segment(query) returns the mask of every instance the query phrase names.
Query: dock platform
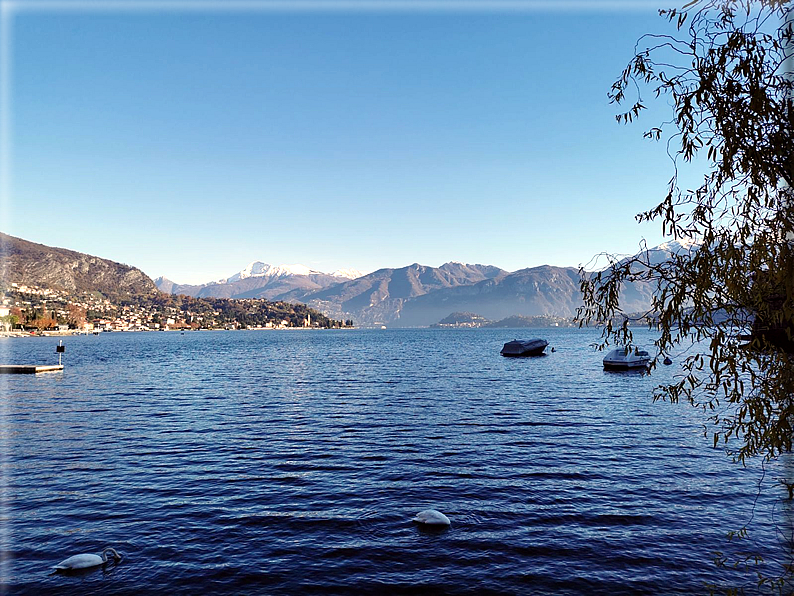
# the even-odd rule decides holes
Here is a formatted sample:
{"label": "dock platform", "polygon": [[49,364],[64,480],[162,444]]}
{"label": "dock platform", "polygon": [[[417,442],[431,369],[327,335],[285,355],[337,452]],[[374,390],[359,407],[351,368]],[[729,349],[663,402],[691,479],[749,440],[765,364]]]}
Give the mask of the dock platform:
{"label": "dock platform", "polygon": [[54,372],[63,370],[63,365],[0,365],[0,374],[32,374],[46,372]]}

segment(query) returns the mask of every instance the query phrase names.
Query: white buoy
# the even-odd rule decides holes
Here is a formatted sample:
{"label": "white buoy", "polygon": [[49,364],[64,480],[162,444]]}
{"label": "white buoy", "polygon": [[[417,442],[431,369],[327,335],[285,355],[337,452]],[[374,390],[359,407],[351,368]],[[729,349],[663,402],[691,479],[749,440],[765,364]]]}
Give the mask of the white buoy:
{"label": "white buoy", "polygon": [[439,511],[432,509],[419,512],[412,521],[427,526],[450,526],[450,521],[448,517]]}
{"label": "white buoy", "polygon": [[108,547],[102,550],[101,555],[93,554],[83,554],[73,555],[53,567],[57,571],[64,571],[84,569],[99,566],[106,564],[109,560],[107,553],[111,553],[111,557],[114,562],[120,561],[121,557],[115,549]]}

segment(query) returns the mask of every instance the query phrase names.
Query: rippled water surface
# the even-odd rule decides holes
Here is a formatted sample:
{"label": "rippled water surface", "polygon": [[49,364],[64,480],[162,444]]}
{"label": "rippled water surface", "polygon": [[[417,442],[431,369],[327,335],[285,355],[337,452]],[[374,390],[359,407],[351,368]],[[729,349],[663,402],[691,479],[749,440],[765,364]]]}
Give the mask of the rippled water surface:
{"label": "rippled water surface", "polygon": [[[2,376],[4,590],[10,594],[143,594],[147,593],[240,594],[366,593],[555,594],[705,593],[706,582],[753,583],[745,574],[714,570],[711,553],[740,548],[726,541],[726,533],[750,522],[755,547],[776,558],[785,509],[774,474],[767,470],[766,486],[753,511],[761,469],[737,467],[702,438],[702,415],[687,405],[652,404],[651,387],[676,372],[676,365],[647,375],[603,372],[600,355],[588,346],[599,337],[592,331],[554,329],[525,332],[497,330],[435,330],[143,333],[69,337],[63,373]],[[97,551],[109,545],[124,553],[122,563],[78,576],[51,575],[51,566],[72,554]],[[0,347],[5,362],[51,363],[56,338],[6,339]],[[546,337],[557,351],[539,359],[500,358],[500,345],[518,335]],[[410,522],[415,512],[436,507],[453,520],[449,530],[428,533]],[[646,346],[653,342],[648,332],[639,332]]]}

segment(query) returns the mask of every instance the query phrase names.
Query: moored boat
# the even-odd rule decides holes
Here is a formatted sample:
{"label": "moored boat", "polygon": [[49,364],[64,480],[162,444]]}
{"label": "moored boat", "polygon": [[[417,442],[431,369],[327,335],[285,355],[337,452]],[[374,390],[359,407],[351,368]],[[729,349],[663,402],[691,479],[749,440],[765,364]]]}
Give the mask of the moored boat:
{"label": "moored boat", "polygon": [[647,351],[636,348],[632,350],[628,347],[612,349],[603,359],[603,366],[605,370],[625,370],[646,368],[650,361],[650,356]]}
{"label": "moored boat", "polygon": [[511,357],[536,356],[542,355],[545,349],[548,345],[548,342],[542,339],[537,338],[526,340],[515,340],[505,343],[500,352],[502,356]]}

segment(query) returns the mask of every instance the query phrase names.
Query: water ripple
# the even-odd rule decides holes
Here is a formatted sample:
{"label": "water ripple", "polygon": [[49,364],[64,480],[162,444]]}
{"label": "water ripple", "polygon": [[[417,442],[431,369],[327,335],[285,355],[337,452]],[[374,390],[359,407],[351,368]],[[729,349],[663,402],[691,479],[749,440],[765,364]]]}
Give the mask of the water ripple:
{"label": "water ripple", "polygon": [[[11,538],[4,588],[14,594],[276,593],[281,594],[570,594],[701,593],[707,580],[753,585],[738,569],[718,573],[709,563],[714,550],[731,551],[724,534],[751,520],[756,542],[775,558],[781,511],[770,487],[750,515],[759,477],[755,470],[738,468],[702,440],[699,415],[687,407],[652,403],[651,388],[658,377],[605,374],[591,345],[594,331],[544,330],[558,351],[542,359],[504,359],[498,355],[505,333],[485,330],[114,334],[70,338],[63,375],[7,377],[1,417],[8,449],[4,464],[12,494],[3,513]],[[110,544],[126,555],[119,565],[77,576],[49,575],[50,567],[70,554],[98,551]],[[428,533],[410,520],[427,507],[441,509],[453,520],[450,529]],[[40,360],[38,350],[53,351],[45,338],[10,343],[19,360]]]}

